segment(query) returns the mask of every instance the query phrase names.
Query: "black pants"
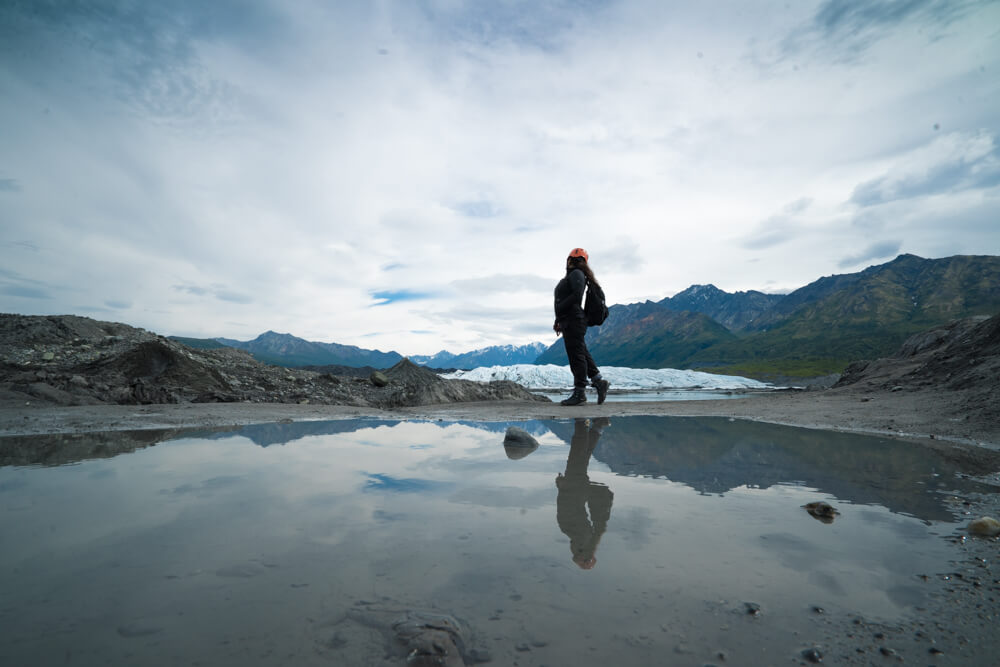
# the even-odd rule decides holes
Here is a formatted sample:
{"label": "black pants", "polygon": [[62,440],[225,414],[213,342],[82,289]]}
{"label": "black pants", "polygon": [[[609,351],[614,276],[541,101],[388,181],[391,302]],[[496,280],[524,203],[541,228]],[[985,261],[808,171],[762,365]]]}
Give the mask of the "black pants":
{"label": "black pants", "polygon": [[587,327],[584,321],[575,318],[560,322],[570,368],[574,378],[574,384],[576,388],[585,388],[588,383],[588,378],[592,378],[599,374],[599,370],[590,354],[585,342],[585,336]]}

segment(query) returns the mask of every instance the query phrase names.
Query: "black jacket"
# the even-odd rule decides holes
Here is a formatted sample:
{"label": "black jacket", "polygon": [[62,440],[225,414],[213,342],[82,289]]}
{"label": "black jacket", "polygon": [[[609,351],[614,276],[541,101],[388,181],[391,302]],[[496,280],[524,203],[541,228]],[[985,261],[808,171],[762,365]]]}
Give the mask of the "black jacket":
{"label": "black jacket", "polygon": [[585,321],[582,303],[587,284],[586,276],[581,269],[569,269],[565,277],[557,284],[554,293],[554,303],[555,317],[557,321],[565,321],[575,319],[581,319]]}

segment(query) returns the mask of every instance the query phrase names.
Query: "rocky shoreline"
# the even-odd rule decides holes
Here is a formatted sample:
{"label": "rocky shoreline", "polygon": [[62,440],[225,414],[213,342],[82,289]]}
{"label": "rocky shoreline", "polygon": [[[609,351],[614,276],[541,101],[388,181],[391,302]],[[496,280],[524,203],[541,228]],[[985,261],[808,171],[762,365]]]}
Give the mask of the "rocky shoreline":
{"label": "rocky shoreline", "polygon": [[447,381],[405,359],[389,369],[361,377],[263,364],[244,351],[231,348],[197,349],[144,330],[117,323],[101,322],[81,317],[0,315],[0,406],[12,407],[235,403],[310,404],[388,408],[439,403],[496,400],[546,401],[513,382],[478,383],[458,380]]}
{"label": "rocky shoreline", "polygon": [[278,421],[380,417],[491,421],[634,415],[714,416],[911,439],[930,446],[972,445],[988,453],[1000,447],[1000,316],[962,320],[911,338],[893,358],[854,364],[834,387],[749,393],[739,398],[701,401],[613,402],[565,408],[510,382],[479,383],[446,379],[407,361],[365,378],[265,365],[236,349],[199,350],[134,327],[73,316],[43,317],[0,315],[0,435],[17,435],[155,429],[212,428]]}

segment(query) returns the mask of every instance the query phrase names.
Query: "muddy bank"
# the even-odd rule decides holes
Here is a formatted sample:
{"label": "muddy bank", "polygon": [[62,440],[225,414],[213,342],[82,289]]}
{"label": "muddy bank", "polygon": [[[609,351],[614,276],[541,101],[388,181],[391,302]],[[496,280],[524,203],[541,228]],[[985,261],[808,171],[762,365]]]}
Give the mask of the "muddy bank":
{"label": "muddy bank", "polygon": [[958,409],[962,399],[944,392],[872,392],[849,387],[816,392],[775,392],[750,394],[743,398],[706,401],[616,402],[598,406],[594,402],[568,409],[556,403],[503,400],[438,404],[387,409],[364,406],[232,403],[195,404],[191,403],[139,406],[106,405],[49,407],[25,405],[0,407],[0,436],[17,435],[188,428],[220,428],[267,422],[343,419],[365,417],[492,421],[645,415],[682,416],[715,416],[829,430],[873,434],[912,441],[921,445],[982,459],[984,473],[1000,470],[1000,424],[971,418]]}
{"label": "muddy bank", "polygon": [[292,420],[336,419],[375,416],[503,421],[523,419],[642,415],[723,416],[822,429],[962,442],[1000,447],[1000,423],[973,419],[959,411],[956,399],[938,392],[886,393],[829,390],[821,392],[767,392],[723,400],[612,402],[599,406],[592,402],[568,409],[556,403],[502,400],[451,403],[383,409],[369,406],[256,403],[166,404],[137,406],[123,405],[55,406],[21,403],[0,405],[0,435],[222,426]]}
{"label": "muddy bank", "polygon": [[806,391],[771,391],[727,400],[589,403],[568,409],[511,382],[478,383],[444,379],[407,361],[366,378],[263,365],[239,350],[196,350],[144,330],[72,316],[42,317],[0,315],[0,435],[223,427],[265,422],[377,417],[489,421],[639,415],[716,416],[909,439],[930,446],[973,445],[984,451],[1000,450],[1000,316],[960,320],[910,338],[893,357],[855,363],[831,389],[817,384]]}

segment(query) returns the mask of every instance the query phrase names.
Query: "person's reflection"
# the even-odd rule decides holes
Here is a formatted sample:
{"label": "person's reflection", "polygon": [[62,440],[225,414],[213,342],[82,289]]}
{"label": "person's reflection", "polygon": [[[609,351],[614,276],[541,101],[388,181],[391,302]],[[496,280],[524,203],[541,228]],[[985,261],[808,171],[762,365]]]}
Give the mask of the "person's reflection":
{"label": "person's reflection", "polygon": [[561,531],[569,537],[573,561],[582,569],[592,569],[596,563],[595,553],[610,517],[613,494],[607,486],[590,480],[587,473],[589,461],[604,428],[611,423],[606,417],[592,420],[582,419],[576,420],[565,472],[556,477],[557,495],[557,521]]}

